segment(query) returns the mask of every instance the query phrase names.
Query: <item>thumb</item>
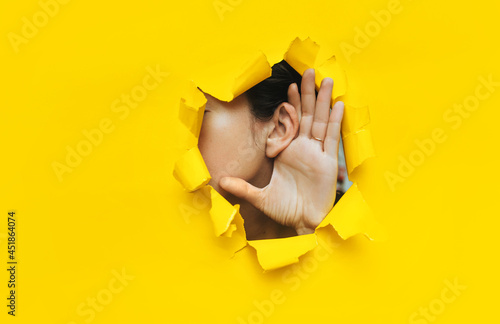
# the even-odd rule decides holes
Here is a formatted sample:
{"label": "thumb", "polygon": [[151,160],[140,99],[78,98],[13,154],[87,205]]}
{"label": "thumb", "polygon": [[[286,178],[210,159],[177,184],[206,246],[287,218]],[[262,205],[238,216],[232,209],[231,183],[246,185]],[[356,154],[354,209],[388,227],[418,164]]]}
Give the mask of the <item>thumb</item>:
{"label": "thumb", "polygon": [[221,188],[237,197],[241,198],[246,200],[259,209],[262,201],[261,197],[262,195],[262,190],[252,185],[244,180],[239,178],[229,177],[224,177],[218,182]]}

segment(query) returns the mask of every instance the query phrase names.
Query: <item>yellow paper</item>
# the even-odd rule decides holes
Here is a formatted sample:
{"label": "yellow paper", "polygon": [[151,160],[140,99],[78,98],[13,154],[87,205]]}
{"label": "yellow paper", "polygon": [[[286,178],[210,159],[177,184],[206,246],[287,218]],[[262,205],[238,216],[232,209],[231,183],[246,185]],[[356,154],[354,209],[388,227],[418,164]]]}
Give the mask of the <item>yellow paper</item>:
{"label": "yellow paper", "polygon": [[211,178],[198,147],[193,147],[184,154],[181,159],[177,161],[175,165],[173,174],[176,179],[181,183],[188,192],[191,192],[196,190],[207,184]]}
{"label": "yellow paper", "polygon": [[189,83],[189,92],[181,99],[179,113],[179,118],[183,123],[191,132],[197,139],[200,133],[203,117],[206,100],[205,96],[197,89],[193,83]]}
{"label": "yellow paper", "polygon": [[373,213],[363,197],[356,183],[352,185],[318,227],[319,228],[325,227],[330,224],[334,227],[337,232],[343,239],[347,239],[357,234],[361,233],[363,234],[372,240],[382,241],[387,239],[387,235],[383,226],[382,226],[376,221]]}
{"label": "yellow paper", "polygon": [[265,56],[262,52],[257,51],[242,58],[235,58],[229,62],[225,62],[209,65],[202,71],[197,72],[194,80],[197,86],[201,88],[204,92],[208,93],[222,101],[230,101],[256,84],[270,76],[271,76],[271,68]]}
{"label": "yellow paper", "polygon": [[[197,87],[221,100],[231,100],[270,75],[269,65],[264,55],[258,54],[249,58],[242,58],[242,64],[231,63],[227,66],[238,66],[225,73],[215,73],[214,67],[198,74],[198,83],[190,85],[191,90]],[[369,157],[374,156],[370,131],[366,128],[369,124],[369,115],[367,106],[360,107],[347,106],[345,110],[342,131],[347,166],[349,174]],[[366,202],[362,197],[355,184],[341,200],[341,207],[335,206],[330,214],[335,212],[337,221],[331,224],[342,232],[341,237],[345,238],[362,233],[373,239],[378,238],[378,233],[382,231],[373,219]],[[247,243],[256,249],[259,262],[264,270],[270,270],[286,266],[298,262],[299,257],[316,246],[315,234],[273,240],[260,240]],[[230,204],[212,188],[210,188],[212,204],[210,212],[216,236],[231,237],[231,233],[237,229],[236,225],[231,223],[236,214],[239,214],[239,208]],[[296,37],[284,55],[284,59],[301,74],[308,68],[315,68],[315,63],[320,47],[308,37],[303,41]],[[177,162],[175,174],[188,191],[200,188],[205,182],[207,178],[197,151],[191,150],[189,155]],[[331,77],[335,83],[332,95],[332,104],[336,98],[345,94],[347,90],[347,77],[333,56],[319,66],[315,82],[318,90],[324,77]],[[180,116],[186,116],[183,120],[192,133],[198,136],[200,127],[199,120],[204,115],[197,112],[206,102],[200,98],[200,91],[192,90],[192,98],[182,99],[180,109]],[[197,166],[196,172],[190,173],[189,169],[195,165]],[[193,166],[187,166],[184,161],[189,161]],[[225,70],[217,64],[217,69]]]}
{"label": "yellow paper", "polygon": [[[150,323],[282,324],[298,323],[381,324],[467,324],[498,323],[499,252],[497,205],[500,179],[498,155],[500,109],[500,45],[498,41],[500,2],[375,0],[361,1],[251,1],[229,0],[203,1],[103,1],[36,0],[30,1],[3,1],[0,12],[0,69],[1,73],[0,138],[1,157],[0,180],[0,324],[127,324]],[[334,99],[355,107],[369,106],[369,128],[377,156],[364,161],[350,175],[376,218],[387,230],[389,240],[382,242],[366,239],[365,232],[378,239],[370,226],[362,225],[358,234],[342,240],[331,224],[316,230],[318,245],[290,265],[263,272],[256,249],[246,244],[242,217],[236,213],[226,233],[216,237],[210,213],[209,185],[189,193],[173,175],[174,164],[195,146],[201,108],[180,116],[181,99],[198,85],[190,83],[205,68],[219,63],[218,73],[207,74],[207,83],[219,78],[227,98],[233,97],[233,81],[219,76],[251,61],[244,56],[262,52],[272,65],[280,61],[296,36],[316,42],[320,47],[312,64],[318,70],[332,55],[347,75],[346,94]],[[8,211],[16,211],[16,316],[8,315],[10,291]],[[340,219],[336,226],[345,237],[354,233],[337,212],[345,196],[330,214]],[[62,169],[58,174],[53,168],[54,161]]]}
{"label": "yellow paper", "polygon": [[287,238],[264,240],[256,240],[248,241],[249,245],[256,249],[259,262],[264,270],[271,270],[290,265],[299,261],[299,257],[316,247],[317,243],[316,234],[307,234],[309,235],[304,235]]}

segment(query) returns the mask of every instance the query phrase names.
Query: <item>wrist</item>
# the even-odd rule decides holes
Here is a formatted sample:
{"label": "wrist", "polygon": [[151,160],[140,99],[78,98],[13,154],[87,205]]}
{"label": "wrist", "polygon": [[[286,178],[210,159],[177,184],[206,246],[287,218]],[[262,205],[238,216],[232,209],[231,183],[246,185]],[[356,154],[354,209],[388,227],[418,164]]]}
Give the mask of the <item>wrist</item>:
{"label": "wrist", "polygon": [[295,229],[298,235],[314,234],[313,233],[315,232],[315,228],[311,228],[302,226],[300,227],[296,227]]}
{"label": "wrist", "polygon": [[[316,229],[325,218],[331,211],[321,216],[323,217],[312,217],[308,219],[302,219],[299,224],[298,224],[294,227],[298,235],[301,235],[310,234],[314,233]],[[315,219],[315,221],[312,220]]]}

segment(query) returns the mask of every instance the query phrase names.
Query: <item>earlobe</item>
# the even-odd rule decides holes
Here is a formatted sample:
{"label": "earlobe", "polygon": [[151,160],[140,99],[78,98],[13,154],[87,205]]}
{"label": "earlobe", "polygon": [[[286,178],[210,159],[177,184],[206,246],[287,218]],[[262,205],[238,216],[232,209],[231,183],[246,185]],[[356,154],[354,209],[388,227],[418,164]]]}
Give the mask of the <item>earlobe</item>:
{"label": "earlobe", "polygon": [[298,116],[296,108],[286,101],[277,107],[275,111],[270,125],[271,129],[267,138],[266,155],[269,158],[274,158],[285,149],[286,149],[295,137],[298,132],[299,124]]}

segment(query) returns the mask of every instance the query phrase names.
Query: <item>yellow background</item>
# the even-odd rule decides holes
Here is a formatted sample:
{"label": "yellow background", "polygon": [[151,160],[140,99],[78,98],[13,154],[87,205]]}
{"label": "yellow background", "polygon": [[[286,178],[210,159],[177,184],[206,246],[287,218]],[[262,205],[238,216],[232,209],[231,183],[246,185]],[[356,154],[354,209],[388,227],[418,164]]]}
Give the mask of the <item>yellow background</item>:
{"label": "yellow background", "polygon": [[[153,1],[132,2],[68,1],[15,52],[8,35],[12,32],[22,36],[23,16],[30,21],[42,9],[37,1],[3,2],[0,6],[1,135],[0,258],[2,270],[6,263],[7,211],[17,210],[17,317],[8,316],[6,304],[8,272],[0,273],[1,323],[264,323],[477,323],[498,321],[498,210],[498,175],[497,169],[499,87],[454,129],[444,116],[446,111],[475,93],[480,75],[500,82],[498,3],[490,0],[465,3],[454,1],[400,0],[401,10],[369,38],[369,44],[350,56],[342,53],[340,43],[355,45],[356,34],[376,22],[371,12],[389,9],[389,1],[307,1],[221,0],[230,10],[218,14],[215,1],[175,2]],[[178,119],[178,101],[191,76],[201,67],[215,61],[222,62],[246,52],[261,49],[273,64],[281,59],[292,39],[310,37],[321,46],[319,61],[335,55],[347,72],[349,83],[370,106],[373,139],[377,156],[360,170],[358,185],[391,237],[384,243],[371,242],[362,236],[336,242],[325,261],[306,254],[299,265],[263,274],[250,247],[232,257],[222,238],[215,237],[203,202],[186,193],[172,175],[173,163],[182,155],[191,136]],[[65,161],[68,146],[74,148],[85,138],[81,131],[95,129],[103,119],[110,118],[115,128],[60,182],[51,164]],[[397,173],[400,157],[406,159],[419,148],[414,141],[428,139],[436,128],[443,129],[447,137],[415,170],[392,190],[385,177],[387,171]],[[158,66],[169,75],[125,118],[111,110],[112,102],[142,83],[147,68]],[[111,297],[94,316],[80,314],[88,299]],[[124,272],[134,278],[121,288],[113,271]],[[447,287],[456,280],[463,289],[455,296]],[[439,313],[429,320],[418,314],[424,308]],[[109,296],[109,283],[122,290]],[[269,304],[275,294],[280,295],[279,303]],[[180,212],[187,206],[193,207],[192,214]]]}

